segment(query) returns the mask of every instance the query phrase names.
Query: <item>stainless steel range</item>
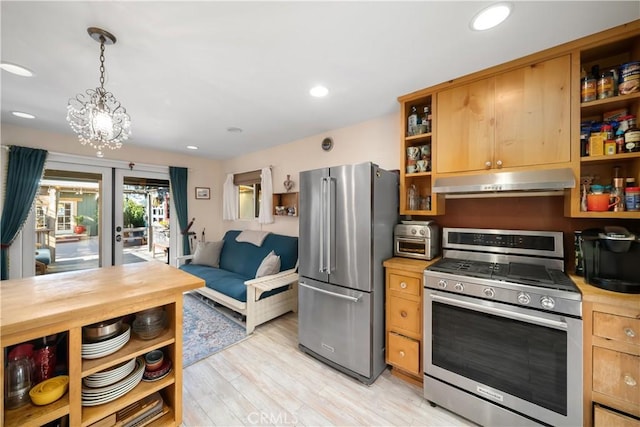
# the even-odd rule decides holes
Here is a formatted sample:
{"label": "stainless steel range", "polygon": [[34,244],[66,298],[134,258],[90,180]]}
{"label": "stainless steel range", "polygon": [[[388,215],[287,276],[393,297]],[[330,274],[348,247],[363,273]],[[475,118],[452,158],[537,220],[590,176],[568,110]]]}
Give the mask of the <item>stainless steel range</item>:
{"label": "stainless steel range", "polygon": [[433,404],[439,405],[482,425],[493,426],[545,425],[562,426],[582,426],[582,340],[581,293],[564,271],[563,237],[561,232],[443,228],[443,258],[424,271],[425,296],[424,301],[425,329],[424,350],[424,397]]}

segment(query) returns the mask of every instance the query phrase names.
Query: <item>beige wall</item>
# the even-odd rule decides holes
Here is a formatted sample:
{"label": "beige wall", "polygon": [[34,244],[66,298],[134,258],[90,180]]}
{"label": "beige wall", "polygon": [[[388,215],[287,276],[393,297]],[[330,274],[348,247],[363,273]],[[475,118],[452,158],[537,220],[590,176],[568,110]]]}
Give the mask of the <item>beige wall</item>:
{"label": "beige wall", "polygon": [[[295,184],[292,191],[299,191],[299,172],[323,167],[372,161],[385,169],[398,169],[400,165],[399,140],[399,122],[398,113],[387,116],[277,146],[270,149],[255,152],[225,161],[222,165],[222,173],[216,189],[221,189],[227,173],[236,173],[260,169],[272,165],[273,189],[275,193],[285,192],[283,183],[288,175]],[[288,235],[298,236],[298,217],[276,217],[273,224],[262,225],[253,220],[224,221],[217,237],[221,237],[224,231],[232,229],[260,229]],[[333,149],[327,152],[321,150],[321,141],[326,137],[332,137],[334,144]],[[207,239],[217,239],[207,231]]]}
{"label": "beige wall", "polygon": [[[323,167],[371,161],[386,169],[398,169],[400,164],[398,143],[399,127],[398,114],[387,116],[280,145],[270,149],[254,152],[228,160],[221,161],[138,147],[127,143],[120,150],[108,151],[104,158],[151,165],[188,167],[189,193],[189,216],[196,219],[193,228],[199,239],[204,228],[207,240],[219,240],[227,229],[260,229],[288,235],[298,236],[298,217],[276,217],[273,224],[261,225],[254,220],[222,221],[222,190],[226,174],[254,170],[271,165],[274,192],[285,192],[283,183],[288,175],[295,183],[293,191],[298,191],[299,172]],[[0,134],[2,145],[16,145],[44,149],[52,152],[86,156],[88,164],[95,158],[95,150],[80,144],[74,136],[48,133],[32,129],[3,124]],[[211,191],[211,200],[195,200],[195,186],[209,187]],[[335,144],[329,153],[322,150],[320,144],[325,137],[331,137]],[[0,155],[5,156],[6,152],[2,151]]]}

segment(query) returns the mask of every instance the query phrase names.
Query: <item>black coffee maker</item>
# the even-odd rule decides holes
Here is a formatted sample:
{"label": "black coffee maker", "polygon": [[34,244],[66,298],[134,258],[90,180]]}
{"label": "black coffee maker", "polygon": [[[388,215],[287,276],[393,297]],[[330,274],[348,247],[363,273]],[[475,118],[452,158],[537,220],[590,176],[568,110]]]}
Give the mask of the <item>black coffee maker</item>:
{"label": "black coffee maker", "polygon": [[581,247],[583,258],[585,279],[591,285],[612,291],[627,293],[640,293],[640,235],[629,231],[623,227],[608,226],[603,229],[587,229],[582,232]]}

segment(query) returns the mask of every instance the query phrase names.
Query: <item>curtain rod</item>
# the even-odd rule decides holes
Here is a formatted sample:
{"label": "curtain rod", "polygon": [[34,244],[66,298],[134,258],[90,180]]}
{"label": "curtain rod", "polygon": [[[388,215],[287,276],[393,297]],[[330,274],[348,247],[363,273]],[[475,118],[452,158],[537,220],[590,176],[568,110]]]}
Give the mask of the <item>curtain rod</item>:
{"label": "curtain rod", "polygon": [[[251,172],[255,170],[261,170],[265,167],[261,167],[261,168],[249,170],[247,170],[240,172],[225,172],[225,174],[230,174],[234,175],[238,174]],[[264,166],[270,169],[272,169],[275,167],[272,165],[267,165],[269,166]]]}

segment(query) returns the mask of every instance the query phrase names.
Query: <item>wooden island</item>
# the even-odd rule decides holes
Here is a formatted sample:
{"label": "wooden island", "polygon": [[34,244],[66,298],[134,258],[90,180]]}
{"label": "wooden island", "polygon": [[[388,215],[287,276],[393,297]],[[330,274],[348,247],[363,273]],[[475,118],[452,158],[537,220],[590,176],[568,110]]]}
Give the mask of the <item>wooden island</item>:
{"label": "wooden island", "polygon": [[[1,391],[4,397],[4,367],[7,347],[54,334],[67,334],[69,391],[60,399],[46,406],[27,405],[13,410],[4,409],[4,400],[0,401],[0,426],[39,426],[67,415],[71,426],[88,426],[159,390],[169,411],[152,425],[180,425],[182,420],[182,346],[183,292],[204,286],[203,280],[162,263],[137,263],[126,265],[40,276],[0,282],[0,335],[2,350],[0,354]],[[99,371],[111,368],[135,357],[141,356],[154,349],[162,349],[172,362],[173,368],[168,376],[154,382],[140,382],[133,390],[113,401],[96,406],[83,407],[81,394],[83,378]],[[129,315],[152,307],[164,307],[168,317],[168,326],[160,336],[149,340],[138,339],[133,333],[126,345],[114,353],[97,359],[82,359],[82,327],[106,320]]]}

